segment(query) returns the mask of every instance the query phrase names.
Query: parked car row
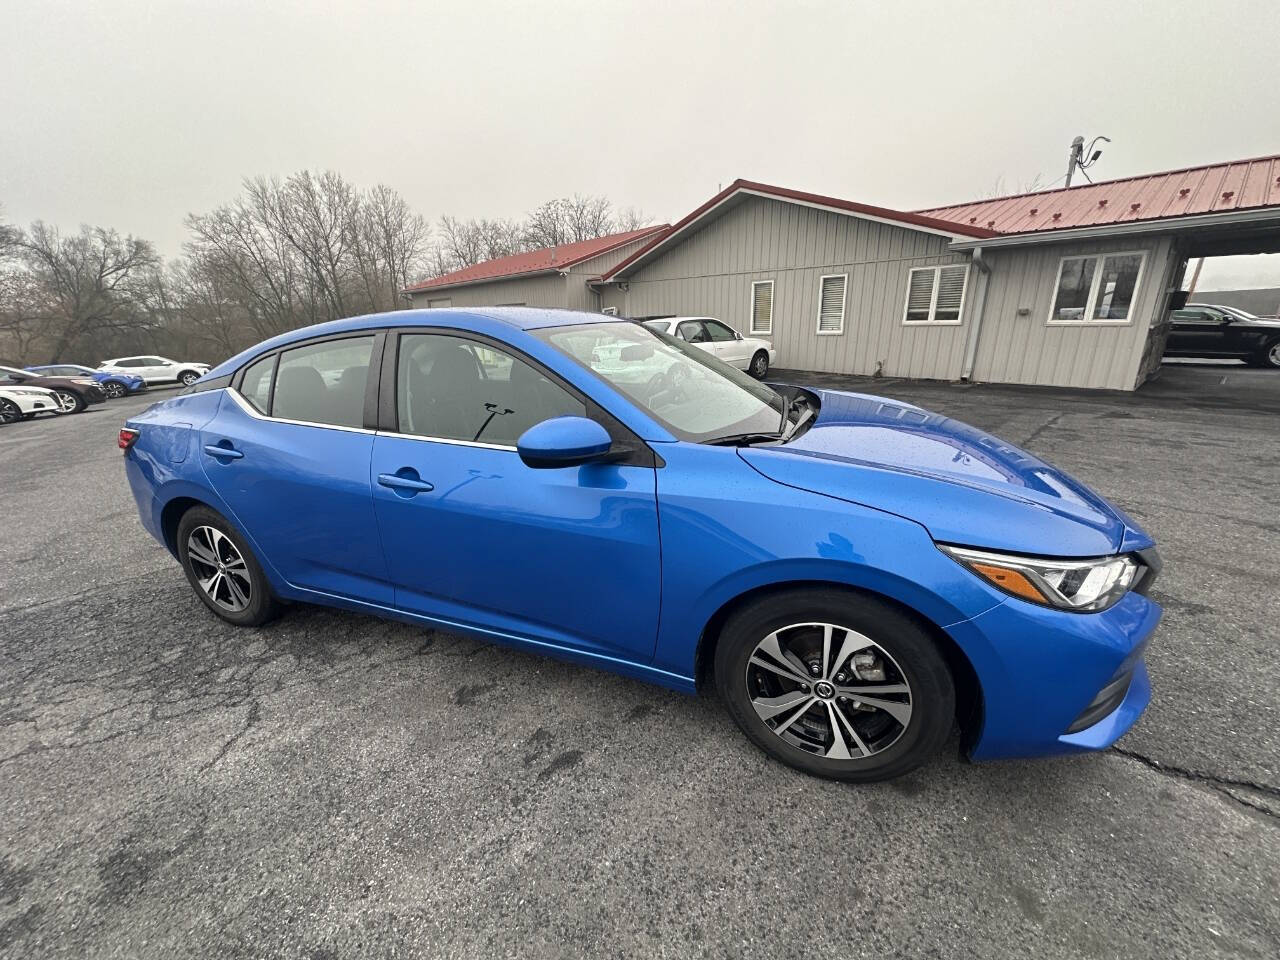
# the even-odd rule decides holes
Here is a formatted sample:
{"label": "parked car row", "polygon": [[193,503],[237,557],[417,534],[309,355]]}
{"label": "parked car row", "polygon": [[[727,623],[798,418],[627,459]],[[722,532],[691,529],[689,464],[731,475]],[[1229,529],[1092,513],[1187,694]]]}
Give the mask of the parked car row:
{"label": "parked car row", "polygon": [[154,384],[175,383],[188,387],[209,370],[209,364],[187,361],[177,361],[155,356],[137,356],[105,361],[96,369],[80,364],[54,364],[29,366],[24,369],[0,365],[0,425],[46,413],[56,415],[81,412],[91,405],[137,393]]}

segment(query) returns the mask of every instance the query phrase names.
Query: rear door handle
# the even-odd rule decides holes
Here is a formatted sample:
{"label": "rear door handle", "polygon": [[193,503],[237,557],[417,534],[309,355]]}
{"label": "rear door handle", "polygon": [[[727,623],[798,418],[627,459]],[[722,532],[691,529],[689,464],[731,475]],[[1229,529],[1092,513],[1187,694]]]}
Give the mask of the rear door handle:
{"label": "rear door handle", "polygon": [[403,471],[414,475],[406,476],[400,473],[394,474],[385,473],[379,474],[377,480],[380,485],[397,490],[417,492],[427,492],[435,489],[432,483],[421,480],[410,467]]}
{"label": "rear door handle", "polygon": [[228,445],[225,446],[217,444],[208,444],[203,447],[206,454],[214,457],[226,459],[238,459],[243,458],[244,454]]}

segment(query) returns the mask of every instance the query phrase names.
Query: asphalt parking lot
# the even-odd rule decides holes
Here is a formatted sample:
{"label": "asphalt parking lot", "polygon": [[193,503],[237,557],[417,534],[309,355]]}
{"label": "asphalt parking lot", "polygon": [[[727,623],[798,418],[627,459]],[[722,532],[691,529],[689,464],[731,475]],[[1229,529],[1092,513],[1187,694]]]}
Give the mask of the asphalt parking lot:
{"label": "asphalt parking lot", "polygon": [[1155,698],[1142,723],[1111,752],[1083,757],[971,766],[949,752],[902,781],[862,788],[817,781],[771,763],[738,733],[720,705],[445,633],[304,606],[263,630],[236,630],[214,619],[192,595],[176,563],[139,527],[113,440],[122,418],[151,400],[120,400],[81,415],[0,428],[0,813],[0,955],[30,957],[606,957],[1274,957],[1280,954],[1280,528],[1280,376],[1237,368],[1170,368],[1137,396],[884,381],[854,387],[906,399],[977,424],[1064,467],[1114,500],[1155,534],[1168,565],[1155,590],[1167,613],[1148,656]]}

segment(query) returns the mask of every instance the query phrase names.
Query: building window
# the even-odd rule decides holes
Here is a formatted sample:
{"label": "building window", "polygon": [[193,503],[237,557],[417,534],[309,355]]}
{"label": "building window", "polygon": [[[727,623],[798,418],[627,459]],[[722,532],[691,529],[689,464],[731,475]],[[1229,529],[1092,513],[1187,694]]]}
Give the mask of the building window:
{"label": "building window", "polygon": [[427,308],[431,309],[440,308],[448,308],[452,306],[452,301],[450,297],[442,298],[428,299],[427,304]]}
{"label": "building window", "polygon": [[750,333],[755,334],[772,334],[772,311],[774,280],[753,282],[751,287],[752,299],[750,326]]}
{"label": "building window", "polygon": [[910,271],[904,319],[905,324],[932,324],[953,325],[960,324],[968,273],[967,265],[961,265],[915,268]]}
{"label": "building window", "polygon": [[1145,259],[1142,252],[1127,252],[1106,255],[1063,258],[1060,262],[1055,288],[1055,297],[1048,323],[1054,324],[1107,323],[1128,323]]}
{"label": "building window", "polygon": [[847,274],[840,275],[827,275],[820,278],[820,289],[817,331],[818,335],[838,335],[844,333],[844,319],[847,279]]}

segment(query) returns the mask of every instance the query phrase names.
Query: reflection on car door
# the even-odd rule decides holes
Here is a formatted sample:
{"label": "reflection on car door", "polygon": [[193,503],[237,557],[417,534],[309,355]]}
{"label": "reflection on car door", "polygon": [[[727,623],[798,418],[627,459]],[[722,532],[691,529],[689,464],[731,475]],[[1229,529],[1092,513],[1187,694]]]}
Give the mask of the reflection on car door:
{"label": "reflection on car door", "polygon": [[404,333],[399,336],[398,359],[383,372],[381,431],[375,440],[371,473],[379,531],[385,548],[397,606],[404,610],[568,648],[646,659],[651,658],[657,632],[659,565],[655,470],[651,464],[606,463],[555,469],[532,469],[521,461],[514,444],[528,427],[555,416],[590,414],[605,422],[607,418],[536,367],[495,344],[446,334]]}
{"label": "reflection on car door", "polygon": [[377,335],[369,334],[312,342],[255,360],[239,374],[221,402],[218,414],[199,434],[197,450],[209,482],[233,513],[242,531],[252,531],[261,553],[291,585],[328,594],[390,607],[394,598],[377,534],[368,474],[375,432],[364,428],[366,381]]}

